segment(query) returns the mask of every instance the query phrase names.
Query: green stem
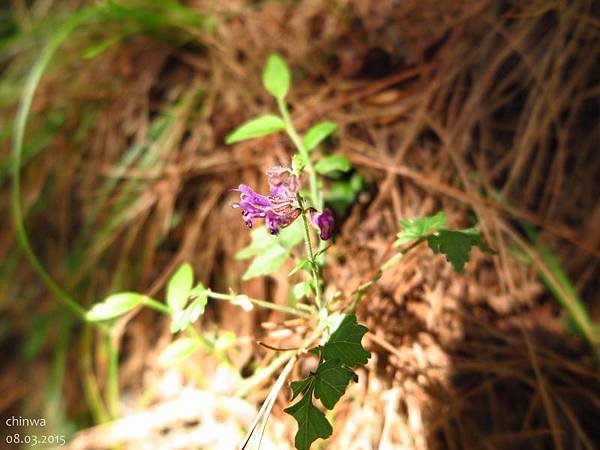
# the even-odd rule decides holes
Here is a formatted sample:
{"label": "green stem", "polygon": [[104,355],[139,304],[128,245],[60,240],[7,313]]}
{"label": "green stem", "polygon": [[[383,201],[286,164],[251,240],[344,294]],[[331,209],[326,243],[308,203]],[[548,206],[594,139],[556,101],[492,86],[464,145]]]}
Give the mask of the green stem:
{"label": "green stem", "polygon": [[171,308],[163,303],[146,296],[144,296],[143,300],[143,304],[157,311],[165,314],[170,315],[172,312]]}
{"label": "green stem", "polygon": [[350,308],[351,311],[355,311],[358,304],[367,291],[374,283],[380,279],[383,274],[398,262],[410,251],[423,242],[427,238],[423,237],[423,238],[418,239],[405,249],[395,254],[382,264],[372,279],[360,285],[354,293],[355,298]]}
{"label": "green stem", "polygon": [[[286,127],[286,131],[302,157],[309,175],[309,180],[312,205],[318,209],[323,209],[322,199],[319,193],[317,183],[317,175],[309,154],[294,126],[292,122],[286,102],[283,98],[278,98],[277,103]],[[297,197],[300,205],[305,234],[304,238],[308,257],[310,261],[311,271],[315,292],[315,302],[319,312],[323,307],[321,297],[320,272],[319,267],[315,258],[310,235],[306,210],[302,197],[299,193]]]}
{"label": "green stem", "polygon": [[112,332],[106,336],[106,342],[108,353],[107,391],[106,394],[108,407],[110,414],[113,419],[117,419],[119,416],[119,381],[118,377],[119,371],[118,361],[119,357],[119,349]]}
{"label": "green stem", "polygon": [[13,156],[11,172],[12,178],[12,186],[11,199],[12,213],[17,239],[25,255],[38,275],[60,302],[80,318],[85,320],[85,310],[65,291],[54,281],[44,268],[34,252],[25,229],[23,213],[21,207],[20,174],[22,159],[24,136],[27,125],[27,121],[34,95],[44,72],[54,54],[61,45],[76,28],[93,16],[93,10],[85,10],[80,13],[74,15],[68,20],[61,27],[48,43],[28,75],[21,99],[15,122],[13,148]]}
{"label": "green stem", "polygon": [[[295,308],[283,305],[280,305],[265,301],[244,296],[244,299],[256,305],[264,308],[278,311],[301,317],[306,318],[311,318],[310,314],[308,314]],[[235,294],[225,294],[208,291],[208,297],[218,300],[223,300],[232,302],[236,300],[239,296]]]}
{"label": "green stem", "polygon": [[103,401],[97,382],[93,372],[92,354],[92,340],[93,336],[92,331],[92,325],[86,324],[83,333],[81,344],[81,351],[82,357],[80,358],[82,374],[82,384],[85,397],[94,420],[96,424],[108,422],[110,420],[110,416]]}
{"label": "green stem", "polygon": [[[261,307],[282,312],[301,317],[308,318],[311,316],[310,315],[293,307],[290,307],[276,304],[263,300],[256,299],[244,296],[245,299],[254,304]],[[149,297],[144,297],[143,304],[161,313],[169,315],[173,312],[168,306],[160,302]],[[214,292],[209,290],[207,294],[209,298],[233,302],[239,297],[237,294],[225,294]]]}
{"label": "green stem", "polygon": [[322,209],[322,199],[319,194],[317,183],[317,175],[313,165],[310,159],[310,156],[303,143],[292,122],[287,105],[284,99],[278,98],[277,101],[278,106],[286,127],[286,131],[289,136],[303,158],[309,175],[309,181],[312,205],[318,209]]}
{"label": "green stem", "polygon": [[304,238],[307,252],[310,264],[315,292],[315,304],[320,312],[322,308],[320,279],[319,274],[319,269],[315,258],[310,235],[306,210],[301,197],[298,193],[298,200],[301,207],[301,214],[304,227]]}

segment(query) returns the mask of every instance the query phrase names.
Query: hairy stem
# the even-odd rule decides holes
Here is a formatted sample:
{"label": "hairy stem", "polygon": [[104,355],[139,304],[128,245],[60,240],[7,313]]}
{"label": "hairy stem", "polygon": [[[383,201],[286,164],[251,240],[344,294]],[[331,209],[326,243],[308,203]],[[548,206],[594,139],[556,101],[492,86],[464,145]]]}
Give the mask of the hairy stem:
{"label": "hairy stem", "polygon": [[[309,175],[309,180],[311,199],[312,204],[315,208],[322,209],[322,199],[319,193],[317,183],[317,175],[308,152],[294,126],[291,119],[287,105],[284,99],[278,97],[277,101],[279,109],[285,124],[287,133],[296,147],[304,162]],[[315,302],[319,311],[323,308],[321,297],[320,270],[313,251],[306,209],[304,202],[300,194],[297,197],[300,205],[305,234],[304,239],[308,257],[310,261],[311,271],[315,292]]]}
{"label": "hairy stem", "polygon": [[304,145],[292,122],[286,102],[282,99],[278,99],[277,101],[279,109],[285,124],[287,133],[290,137],[304,161],[309,175],[309,180],[311,199],[313,206],[318,209],[322,209],[322,199],[319,194],[317,183],[317,175],[313,165],[310,159],[309,154]]}
{"label": "hairy stem", "polygon": [[315,292],[315,302],[318,310],[321,311],[322,307],[321,296],[321,288],[320,283],[319,268],[316,261],[312,245],[308,223],[307,213],[300,195],[298,193],[298,200],[301,207],[301,212],[304,228],[304,237],[307,253],[309,259]]}

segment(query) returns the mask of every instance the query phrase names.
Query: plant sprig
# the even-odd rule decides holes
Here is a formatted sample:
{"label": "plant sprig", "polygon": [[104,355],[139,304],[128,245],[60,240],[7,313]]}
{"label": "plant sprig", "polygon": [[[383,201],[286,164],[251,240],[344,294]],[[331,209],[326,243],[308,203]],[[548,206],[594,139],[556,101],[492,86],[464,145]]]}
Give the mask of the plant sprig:
{"label": "plant sprig", "polygon": [[[378,269],[374,278],[360,285],[346,314],[331,311],[329,299],[323,299],[323,269],[332,223],[318,224],[320,232],[316,237],[309,226],[309,216],[324,208],[324,196],[321,187],[325,177],[335,180],[352,169],[350,162],[342,155],[324,155],[314,150],[337,129],[334,122],[324,121],[312,126],[303,137],[295,130],[286,100],[291,84],[291,70],[279,55],[270,55],[267,61],[263,76],[264,88],[276,98],[279,114],[266,114],[246,121],[227,136],[226,143],[232,143],[285,131],[297,149],[291,160],[292,169],[278,167],[269,174],[272,195],[278,209],[273,209],[270,198],[256,193],[249,186],[239,185],[240,203],[233,206],[242,207],[247,226],[252,226],[252,219],[259,218],[267,219],[267,214],[273,214],[271,225],[251,230],[251,244],[236,254],[237,259],[253,259],[241,279],[249,279],[274,273],[292,256],[298,261],[288,275],[305,272],[305,281],[295,284],[292,290],[296,299],[313,297],[315,305],[298,304],[294,306],[280,305],[234,293],[225,294],[212,291],[200,283],[194,284],[193,267],[189,264],[181,264],[167,283],[165,303],[134,292],[116,294],[95,305],[85,315],[90,322],[109,322],[140,306],[147,306],[171,317],[171,333],[187,332],[165,348],[160,358],[162,364],[178,364],[202,348],[213,352],[226,362],[223,350],[232,340],[223,343],[197,331],[193,325],[204,312],[209,299],[228,301],[247,310],[256,306],[311,320],[316,326],[299,348],[267,348],[287,354],[271,368],[271,375],[285,364],[257,416],[242,446],[246,448],[255,432],[259,433],[258,446],[262,440],[268,418],[279,393],[297,360],[307,352],[319,357],[317,368],[302,379],[290,382],[293,404],[283,410],[299,423],[294,443],[298,450],[309,450],[315,440],[328,438],[334,429],[322,410],[332,410],[345,393],[351,382],[359,380],[355,368],[367,364],[371,354],[363,347],[362,339],[369,329],[358,322],[354,311],[369,287],[408,252],[425,241],[435,253],[443,253],[457,272],[462,271],[474,245],[483,251],[493,253],[478,232],[472,228],[455,230],[446,228],[446,216],[442,211],[432,216],[400,221],[402,228],[394,245],[401,249]],[[350,202],[362,187],[362,178],[353,176],[349,182],[350,190],[328,196]],[[298,183],[304,171],[308,172],[309,194],[299,190]],[[305,245],[305,255],[297,260],[297,248],[303,240]],[[334,184],[339,189],[347,185]]]}

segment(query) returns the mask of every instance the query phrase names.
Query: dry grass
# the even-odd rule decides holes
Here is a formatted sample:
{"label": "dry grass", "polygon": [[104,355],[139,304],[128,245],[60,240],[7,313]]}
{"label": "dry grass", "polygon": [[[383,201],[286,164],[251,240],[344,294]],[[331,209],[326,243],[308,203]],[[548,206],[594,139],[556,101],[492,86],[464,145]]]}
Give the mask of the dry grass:
{"label": "dry grass", "polygon": [[[359,382],[334,411],[335,431],[326,448],[367,449],[409,449],[599,448],[600,386],[597,363],[584,340],[566,329],[565,310],[575,310],[578,299],[566,290],[523,228],[533,224],[573,282],[596,324],[599,320],[600,186],[598,69],[600,24],[597,7],[589,1],[520,3],[480,0],[465,2],[318,2],[189,1],[190,8],[213,17],[216,31],[171,25],[160,33],[137,33],[118,42],[93,59],[81,59],[81,50],[121,29],[117,24],[78,31],[55,60],[36,96],[28,133],[32,142],[48,128],[53,113],[63,121],[22,170],[23,207],[34,248],[51,275],[86,305],[119,288],[157,294],[177,263],[191,261],[200,280],[219,290],[232,289],[286,304],[290,283],[285,272],[267,281],[239,282],[245,265],[232,257],[249,240],[226,189],[241,183],[261,185],[265,168],[289,161],[291,146],[284,137],[270,137],[225,148],[222,137],[244,119],[275,107],[261,86],[260,73],[268,52],[281,52],[294,69],[293,115],[302,130],[323,117],[336,121],[340,130],[334,149],[346,155],[367,180],[367,187],[341,225],[327,275],[331,284],[347,295],[368,278],[389,253],[399,219],[446,210],[453,225],[466,225],[474,216],[499,255],[492,258],[478,254],[459,277],[426,248],[419,248],[380,280],[359,305],[359,318],[372,329],[366,340],[374,356]],[[83,431],[71,448],[105,448],[118,442],[137,449],[144,442],[161,442],[162,448],[190,448],[181,435],[205,436],[218,425],[219,435],[240,436],[253,417],[246,412],[263,400],[274,377],[259,378],[242,400],[228,400],[202,412],[185,402],[185,394],[215,400],[241,389],[237,374],[269,366],[275,354],[256,345],[255,338],[275,339],[285,347],[289,325],[262,326],[282,318],[220,304],[208,310],[199,329],[230,329],[238,338],[228,353],[231,371],[220,372],[214,357],[203,353],[174,373],[158,368],[156,357],[170,338],[167,322],[146,310],[122,321],[122,407],[127,417],[109,429],[133,432]],[[37,412],[61,335],[50,319],[57,307],[19,253],[9,223],[4,223],[0,240],[0,258],[7,263],[2,275],[0,310],[11,321],[2,343],[3,356],[19,371],[3,364],[0,386],[11,393],[0,404],[3,415]],[[106,357],[72,325],[66,376],[105,379]],[[32,313],[50,322],[41,351],[28,363],[8,350],[32,332]],[[269,447],[283,449],[292,441],[292,421],[281,412],[288,393],[283,392],[269,424]],[[64,388],[66,409],[72,417],[87,418],[79,383],[68,383]],[[20,51],[5,63],[4,73],[17,79],[30,66],[31,52]],[[151,431],[137,437],[126,420],[152,423]],[[4,179],[0,214],[10,216],[8,184]],[[541,272],[564,303],[562,308],[537,274]],[[1,118],[11,121],[16,105],[8,100]],[[182,408],[182,417],[164,414],[170,408]],[[2,156],[7,161],[10,143],[2,141]]]}

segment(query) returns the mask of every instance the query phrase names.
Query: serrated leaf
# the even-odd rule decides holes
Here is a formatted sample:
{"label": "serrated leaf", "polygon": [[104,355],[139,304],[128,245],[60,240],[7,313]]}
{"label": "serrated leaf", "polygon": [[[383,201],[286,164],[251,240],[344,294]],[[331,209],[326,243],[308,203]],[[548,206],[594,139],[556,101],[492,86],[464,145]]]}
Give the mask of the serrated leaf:
{"label": "serrated leaf", "polygon": [[331,155],[321,159],[316,163],[314,167],[317,172],[322,175],[326,175],[333,172],[337,171],[341,172],[345,172],[349,171],[352,167],[350,162],[345,156],[339,155]]}
{"label": "serrated leaf", "polygon": [[305,393],[303,398],[293,405],[283,410],[294,417],[298,424],[298,430],[295,437],[295,445],[298,450],[309,450],[312,443],[318,438],[327,439],[333,432],[331,425],[327,420],[324,414],[312,404],[312,388]]}
{"label": "serrated leaf", "polygon": [[309,151],[313,149],[317,146],[325,139],[335,131],[337,126],[335,122],[326,121],[325,122],[321,122],[311,127],[307,132],[303,140],[303,143],[306,150]]}
{"label": "serrated leaf", "polygon": [[189,312],[190,323],[196,322],[200,315],[204,313],[208,298],[206,295],[197,297],[194,301],[193,299],[192,303],[185,309]]}
{"label": "serrated leaf", "polygon": [[290,86],[291,75],[289,67],[283,58],[276,54],[272,54],[268,57],[263,74],[263,84],[267,91],[277,98],[282,100],[286,95]]}
{"label": "serrated leaf", "polygon": [[440,211],[434,215],[418,218],[407,219],[399,220],[403,230],[397,235],[398,239],[396,240],[394,245],[398,247],[410,241],[422,238],[433,232],[440,230],[446,225],[446,214],[442,211]]}
{"label": "serrated leaf", "polygon": [[166,297],[168,306],[175,311],[180,310],[184,308],[193,285],[193,271],[192,266],[188,263],[180,265],[180,266],[170,279],[168,283]]}
{"label": "serrated leaf", "polygon": [[198,340],[190,338],[180,338],[170,343],[161,353],[158,360],[159,364],[163,366],[169,366],[178,364],[193,354],[201,345]]}
{"label": "serrated leaf", "polygon": [[435,253],[443,253],[451,264],[456,272],[461,272],[465,264],[468,260],[471,247],[477,246],[483,251],[489,253],[496,253],[491,248],[486,245],[480,233],[472,229],[467,229],[463,230],[441,230],[435,235],[426,238],[430,247]]}
{"label": "serrated leaf", "polygon": [[241,125],[228,135],[225,141],[227,145],[230,144],[249,139],[275,133],[285,129],[285,124],[281,118],[272,114],[268,114],[249,120]]}
{"label": "serrated leaf", "polygon": [[321,363],[318,367],[315,377],[315,386],[314,390],[316,398],[320,399],[323,404],[326,408],[331,410],[345,392],[350,382],[354,377],[354,372],[343,366],[340,360],[332,359]]}
{"label": "serrated leaf", "polygon": [[189,322],[188,318],[189,314],[184,310],[176,310],[171,313],[171,321],[170,330],[172,334],[174,334],[180,331],[186,327]]}
{"label": "serrated leaf", "polygon": [[276,245],[265,250],[265,252],[257,256],[252,262],[242,277],[243,280],[248,280],[252,278],[272,273],[281,267],[288,255],[288,251],[280,246]]}
{"label": "serrated leaf", "polygon": [[142,302],[144,296],[140,294],[132,292],[124,292],[109,296],[103,301],[94,305],[86,314],[86,320],[93,322],[108,320],[118,317],[130,311]]}
{"label": "serrated leaf", "polygon": [[338,328],[333,332],[328,341],[323,347],[323,354],[326,360],[338,359],[343,363],[349,366],[353,366],[359,364],[366,364],[371,354],[363,348],[361,343],[363,335],[368,331],[367,327],[357,324],[357,320],[355,315],[347,315],[341,322]]}
{"label": "serrated leaf", "polygon": [[290,385],[293,395],[290,401],[292,401],[299,395],[305,391],[311,384],[314,380],[314,376],[311,375],[306,378],[302,380],[296,381],[291,381]]}
{"label": "serrated leaf", "polygon": [[193,323],[197,321],[200,315],[204,313],[208,298],[208,293],[202,285],[198,285],[190,293],[190,297],[195,297],[189,305],[184,310],[173,310],[171,317],[171,332],[174,333],[183,330]]}

